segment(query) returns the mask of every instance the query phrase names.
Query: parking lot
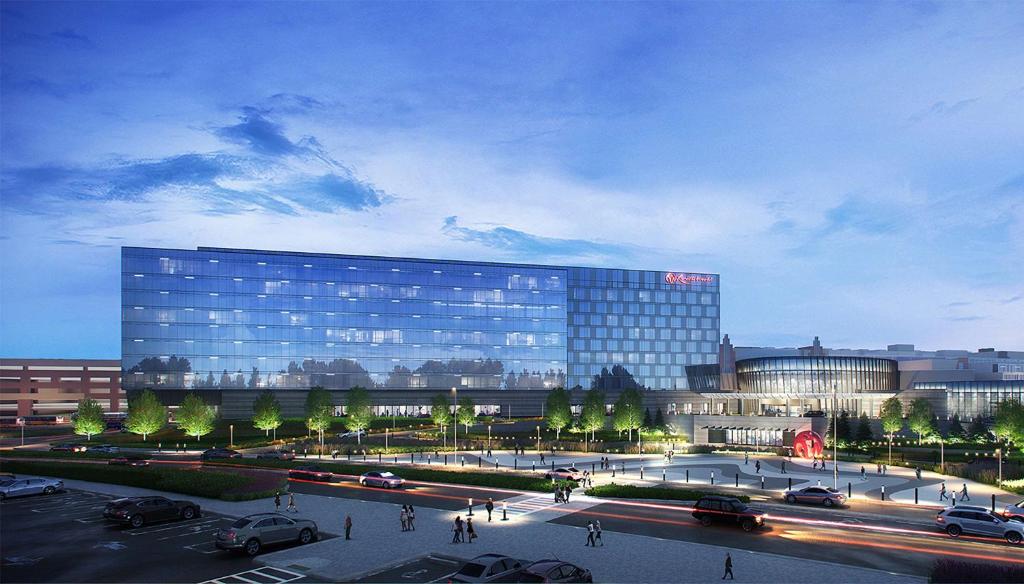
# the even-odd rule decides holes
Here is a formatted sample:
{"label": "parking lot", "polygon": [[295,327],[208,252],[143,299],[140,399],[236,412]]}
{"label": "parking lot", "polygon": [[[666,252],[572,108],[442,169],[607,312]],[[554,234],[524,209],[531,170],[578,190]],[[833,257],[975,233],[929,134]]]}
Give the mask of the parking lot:
{"label": "parking lot", "polygon": [[392,567],[355,579],[354,582],[371,583],[406,582],[416,584],[434,582],[459,569],[466,560],[461,558],[432,554],[410,559]]}
{"label": "parking lot", "polygon": [[[220,528],[231,524],[233,519],[206,511],[193,520],[158,523],[133,529],[110,523],[102,517],[103,508],[114,497],[73,490],[49,496],[39,496],[11,499],[0,504],[0,535],[3,541],[2,569],[4,582],[200,582],[211,581],[224,584],[255,582],[266,584],[301,581],[305,574],[285,569],[261,568],[251,559],[243,555],[216,549],[213,542],[214,533]],[[283,548],[273,546],[268,552]],[[332,536],[321,534],[321,539]]]}

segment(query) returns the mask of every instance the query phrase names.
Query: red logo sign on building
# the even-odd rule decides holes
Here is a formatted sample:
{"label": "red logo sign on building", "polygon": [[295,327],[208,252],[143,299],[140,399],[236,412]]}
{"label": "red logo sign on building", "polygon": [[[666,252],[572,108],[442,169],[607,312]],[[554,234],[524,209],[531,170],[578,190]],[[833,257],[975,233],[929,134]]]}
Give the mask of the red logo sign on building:
{"label": "red logo sign on building", "polygon": [[683,285],[701,283],[709,284],[714,282],[713,276],[707,275],[698,275],[679,273],[668,272],[665,276],[665,282],[669,284],[676,284]]}

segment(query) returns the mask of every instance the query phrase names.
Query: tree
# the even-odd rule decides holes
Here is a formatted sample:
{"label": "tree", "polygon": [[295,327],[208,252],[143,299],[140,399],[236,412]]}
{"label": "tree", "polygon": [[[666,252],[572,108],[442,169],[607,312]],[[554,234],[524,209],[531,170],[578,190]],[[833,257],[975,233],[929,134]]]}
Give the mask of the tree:
{"label": "tree", "polygon": [[281,407],[273,392],[269,391],[264,391],[258,396],[253,405],[253,424],[255,428],[264,430],[268,435],[271,430],[275,430],[275,439],[276,437],[276,430],[282,423]]}
{"label": "tree", "polygon": [[918,444],[920,444],[923,437],[930,433],[933,416],[933,412],[930,404],[926,398],[917,398],[911,402],[908,414],[908,422],[911,430],[918,434]]}
{"label": "tree", "polygon": [[149,434],[154,433],[165,427],[167,420],[167,410],[153,391],[147,389],[133,399],[129,399],[128,417],[125,422],[125,428],[130,432],[142,435],[144,442]]}
{"label": "tree", "polygon": [[866,413],[862,413],[859,418],[856,434],[856,441],[863,444],[873,441],[874,437],[870,421]]}
{"label": "tree", "polygon": [[996,408],[993,432],[997,437],[1009,442],[1019,445],[1024,445],[1024,406],[1020,401],[1011,399],[999,403]]}
{"label": "tree", "polygon": [[572,422],[572,417],[570,395],[568,391],[561,387],[556,387],[550,391],[547,397],[545,410],[547,428],[556,430],[556,440],[560,438],[560,431]]}
{"label": "tree", "polygon": [[442,393],[438,393],[432,400],[431,415],[434,424],[442,428],[451,422],[450,402],[446,394]]}
{"label": "tree", "polygon": [[835,437],[840,441],[846,442],[850,442],[852,438],[852,434],[851,425],[848,412],[843,411],[838,417]]}
{"label": "tree", "polygon": [[641,427],[646,428],[652,428],[653,424],[653,420],[650,413],[649,408],[645,408],[642,422]]}
{"label": "tree", "polygon": [[586,392],[581,410],[580,425],[583,430],[591,433],[591,440],[595,439],[596,430],[604,428],[605,422],[605,396],[600,390],[592,389]]}
{"label": "tree", "polygon": [[85,398],[79,401],[73,426],[76,434],[87,436],[87,440],[91,440],[91,435],[103,433],[105,427],[104,414],[102,408],[96,401],[89,398]]}
{"label": "tree", "polygon": [[198,439],[202,436],[211,432],[215,428],[216,413],[213,407],[206,404],[204,400],[196,393],[189,393],[183,400],[175,415],[179,426],[188,436],[194,436]]}
{"label": "tree", "polygon": [[613,425],[616,430],[620,432],[624,430],[628,432],[628,441],[632,441],[632,431],[641,427],[642,419],[642,399],[638,391],[634,389],[627,389],[622,391],[615,405],[615,409],[613,419]]}
{"label": "tree", "polygon": [[464,425],[468,436],[469,426],[476,422],[476,418],[475,405],[472,399],[468,397],[464,397],[458,400],[458,405],[456,413],[456,417],[457,423]]}
{"label": "tree", "polygon": [[984,421],[980,416],[976,416],[972,421],[967,433],[970,440],[978,442],[987,442],[990,438],[988,430]]}
{"label": "tree", "polygon": [[354,386],[349,391],[346,400],[346,414],[345,425],[348,430],[356,432],[357,443],[361,443],[360,431],[367,429],[370,425],[374,416],[369,393],[365,388],[358,386]]}
{"label": "tree", "polygon": [[891,464],[892,439],[895,433],[901,431],[903,426],[903,410],[902,405],[897,397],[892,397],[882,402],[880,410],[880,417],[882,421],[883,430],[889,437],[889,464]]}
{"label": "tree", "polygon": [[950,439],[957,441],[961,441],[965,439],[966,433],[958,414],[955,414],[952,418],[948,426],[947,433]]}
{"label": "tree", "polygon": [[322,433],[324,431],[329,429],[332,418],[333,409],[333,405],[330,393],[325,388],[318,386],[314,386],[307,394],[305,404],[306,425],[311,430]]}
{"label": "tree", "polygon": [[667,427],[661,408],[659,407],[656,411],[654,419],[654,427],[658,429],[665,430]]}

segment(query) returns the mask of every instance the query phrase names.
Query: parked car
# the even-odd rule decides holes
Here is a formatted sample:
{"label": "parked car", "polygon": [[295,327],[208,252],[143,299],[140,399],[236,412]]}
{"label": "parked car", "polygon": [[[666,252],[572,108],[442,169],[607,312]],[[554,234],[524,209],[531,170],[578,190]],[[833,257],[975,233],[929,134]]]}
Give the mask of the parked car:
{"label": "parked car", "polygon": [[75,443],[58,443],[51,446],[50,451],[59,452],[85,452],[88,448],[84,445]]}
{"label": "parked car", "polygon": [[442,578],[442,582],[474,583],[492,582],[499,578],[514,574],[525,566],[526,562],[500,554],[483,554],[472,559],[461,566],[459,570]]}
{"label": "parked car", "polygon": [[814,486],[810,486],[799,489],[787,490],[784,496],[785,501],[791,504],[798,503],[810,503],[823,505],[827,507],[840,506],[844,505],[846,501],[846,496],[836,489],[828,487]]}
{"label": "parked car", "polygon": [[149,466],[150,462],[148,459],[143,456],[137,455],[128,455],[119,457],[111,458],[108,462],[109,465],[117,465],[137,467],[142,467]]}
{"label": "parked car", "polygon": [[311,480],[315,481],[330,482],[333,476],[332,472],[318,465],[305,465],[289,470],[289,478],[294,479]]}
{"label": "parked car", "polygon": [[947,508],[937,514],[936,519],[936,525],[950,536],[955,538],[963,534],[970,534],[1003,538],[1011,544],[1020,544],[1024,537],[1024,523],[1009,520],[1000,515],[980,506],[957,506]]}
{"label": "parked car", "polygon": [[1003,511],[1003,515],[1006,519],[1024,522],[1024,501],[1021,501],[1014,505],[1007,505]]}
{"label": "parked car", "polygon": [[293,460],[297,457],[293,451],[286,449],[282,449],[280,450],[267,451],[256,454],[258,459],[290,460]]}
{"label": "parked car", "polygon": [[368,486],[376,486],[384,488],[398,488],[402,486],[404,479],[388,471],[375,471],[362,474],[359,479],[359,483]]}
{"label": "parked car", "polygon": [[174,520],[190,520],[200,515],[200,506],[193,502],[185,500],[173,500],[158,496],[147,496],[143,497],[131,497],[114,500],[107,504],[103,513],[104,518],[137,528],[149,523]]}
{"label": "parked car", "polygon": [[233,458],[242,458],[242,454],[235,450],[224,448],[210,448],[202,453],[200,457],[203,460],[209,460]]}
{"label": "parked car", "polygon": [[764,525],[764,512],[750,507],[735,497],[717,496],[703,496],[697,501],[691,514],[695,518],[699,520],[702,525],[708,526],[715,522],[722,522],[740,525],[747,532]]}
{"label": "parked car", "polygon": [[528,565],[515,576],[514,582],[556,582],[579,583],[592,583],[593,579],[591,572],[586,569],[567,562],[556,560],[539,560]]}
{"label": "parked car", "polygon": [[578,481],[582,479],[582,471],[574,467],[566,467],[564,468],[558,468],[552,471],[548,472],[544,475],[545,479],[568,480]]}
{"label": "parked car", "polygon": [[278,513],[259,513],[237,519],[230,527],[219,529],[214,538],[216,547],[222,549],[243,551],[250,556],[256,556],[263,547],[269,544],[296,541],[302,545],[318,540],[318,529],[316,523],[309,519],[290,518]]}
{"label": "parked car", "polygon": [[63,481],[57,479],[43,478],[25,478],[21,479],[13,479],[0,484],[0,499],[5,499],[9,498],[39,494],[50,495],[58,492],[64,490],[64,485]]}
{"label": "parked car", "polygon": [[120,452],[120,448],[117,446],[109,444],[102,444],[100,445],[93,445],[87,447],[86,452],[92,453],[107,454],[116,454]]}
{"label": "parked car", "polygon": [[350,438],[365,437],[367,434],[366,430],[351,431],[337,434],[337,437],[344,439]]}

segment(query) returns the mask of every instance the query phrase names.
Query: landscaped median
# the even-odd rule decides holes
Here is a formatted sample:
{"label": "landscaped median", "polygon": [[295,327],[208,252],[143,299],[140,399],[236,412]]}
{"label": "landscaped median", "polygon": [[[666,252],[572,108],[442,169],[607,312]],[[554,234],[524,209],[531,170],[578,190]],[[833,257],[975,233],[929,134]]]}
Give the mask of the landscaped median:
{"label": "landscaped median", "polygon": [[336,474],[343,475],[357,476],[366,472],[390,469],[404,479],[411,481],[457,484],[527,491],[553,492],[553,487],[556,483],[538,476],[528,476],[506,472],[486,472],[451,470],[439,470],[405,466],[397,468],[390,465],[384,466],[332,462],[313,459],[286,461],[243,459],[223,459],[213,464],[262,468],[277,468],[286,469],[311,464],[316,464]]}
{"label": "landscaped median", "polygon": [[50,461],[5,461],[0,462],[0,470],[20,475],[26,474],[147,488],[174,493],[232,501],[254,500],[271,496],[287,487],[285,478],[268,473],[251,475],[203,469],[115,467],[97,464],[68,464]]}
{"label": "landscaped median", "polygon": [[[637,499],[677,500],[686,501],[695,501],[706,495],[722,495],[723,493],[686,489],[679,489],[667,487],[646,487],[631,485],[622,485],[613,483],[587,488],[584,493],[589,496],[608,498]],[[730,495],[744,502],[749,503],[750,499],[747,495]]]}

